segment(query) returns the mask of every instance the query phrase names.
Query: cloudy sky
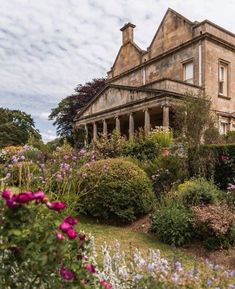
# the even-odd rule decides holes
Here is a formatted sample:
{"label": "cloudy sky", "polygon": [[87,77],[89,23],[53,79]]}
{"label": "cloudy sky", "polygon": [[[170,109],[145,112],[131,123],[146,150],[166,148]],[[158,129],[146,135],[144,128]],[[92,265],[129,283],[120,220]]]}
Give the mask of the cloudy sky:
{"label": "cloudy sky", "polygon": [[143,0],[32,0],[0,0],[0,106],[19,109],[31,114],[34,118],[37,126],[40,130],[45,141],[55,138],[55,129],[47,119],[51,108],[55,107],[60,100],[71,93],[78,83],[83,83],[97,77],[105,76],[112,64],[121,44],[121,34],[119,30],[125,23],[130,21],[136,25],[135,34],[135,39],[138,45],[144,49],[149,45],[158,25],[169,6],[193,21],[208,19],[235,33],[235,2],[231,0]]}

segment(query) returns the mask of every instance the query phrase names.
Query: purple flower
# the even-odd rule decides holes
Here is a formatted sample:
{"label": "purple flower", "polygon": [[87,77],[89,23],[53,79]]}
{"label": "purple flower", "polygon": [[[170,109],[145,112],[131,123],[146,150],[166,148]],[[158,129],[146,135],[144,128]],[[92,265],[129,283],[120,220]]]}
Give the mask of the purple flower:
{"label": "purple flower", "polygon": [[95,266],[89,263],[87,264],[85,264],[85,269],[89,272],[95,274],[93,273],[97,273],[96,272]]}
{"label": "purple flower", "polygon": [[64,222],[60,224],[59,229],[64,232],[67,233],[68,230],[73,228],[71,226],[71,225],[66,222]]}
{"label": "purple flower", "polygon": [[87,236],[83,233],[80,233],[79,236],[79,238],[81,242],[85,241],[86,237]]}
{"label": "purple flower", "polygon": [[62,210],[67,206],[62,202],[54,202],[50,203],[52,202],[47,202],[46,204],[48,207],[49,208],[56,211],[60,211]]}
{"label": "purple flower", "polygon": [[74,280],[75,278],[75,276],[74,271],[73,273],[70,269],[63,267],[61,267],[60,272],[59,272],[61,277],[65,280]]}
{"label": "purple flower", "polygon": [[76,221],[78,220],[70,216],[69,216],[65,218],[64,221],[65,222],[73,226],[74,225],[76,225],[78,221]]}
{"label": "purple flower", "polygon": [[76,238],[77,236],[77,232],[72,228],[71,228],[67,230],[67,235],[70,240],[71,238],[71,240]]}
{"label": "purple flower", "polygon": [[56,239],[59,240],[64,240],[64,238],[63,234],[62,234],[58,232],[56,234]]}
{"label": "purple flower", "polygon": [[23,192],[25,193],[21,193],[15,196],[15,200],[17,203],[24,204],[29,202],[34,199],[34,196],[32,192]]}
{"label": "purple flower", "polygon": [[6,200],[6,203],[7,207],[11,208],[15,208],[17,205],[15,201],[15,198],[13,197],[11,198]]}
{"label": "purple flower", "polygon": [[10,191],[6,191],[8,190],[2,192],[2,198],[6,200],[10,199],[12,195],[12,192]]}
{"label": "purple flower", "polygon": [[45,196],[44,192],[40,191],[36,192],[34,194],[34,199],[37,200],[41,200],[42,201],[45,197]]}

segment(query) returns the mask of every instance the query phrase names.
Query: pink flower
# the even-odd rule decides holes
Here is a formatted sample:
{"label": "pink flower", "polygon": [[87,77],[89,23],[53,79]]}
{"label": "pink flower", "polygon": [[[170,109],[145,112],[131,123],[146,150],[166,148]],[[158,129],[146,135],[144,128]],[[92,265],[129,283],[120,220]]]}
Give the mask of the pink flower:
{"label": "pink flower", "polygon": [[16,201],[15,203],[15,198],[13,197],[11,198],[6,200],[6,204],[9,208],[13,208],[17,206]]}
{"label": "pink flower", "polygon": [[18,203],[23,204],[27,203],[32,200],[34,199],[33,193],[31,192],[23,192],[25,193],[21,193],[15,196],[15,201]]}
{"label": "pink flower", "polygon": [[46,205],[49,206],[47,207],[56,211],[60,211],[64,209],[66,206],[63,202],[54,202],[50,203],[52,202],[47,202]]}
{"label": "pink flower", "polygon": [[37,200],[38,200],[42,201],[45,197],[45,196],[44,192],[40,191],[36,192],[34,194],[34,199]]}
{"label": "pink flower", "polygon": [[70,216],[69,216],[65,218],[64,221],[65,222],[73,226],[74,225],[76,225],[78,221],[76,221],[78,220]]}
{"label": "pink flower", "polygon": [[85,241],[86,235],[84,233],[80,233],[79,236],[79,238],[81,242]]}
{"label": "pink flower", "polygon": [[69,238],[70,239],[75,239],[77,236],[77,232],[72,228],[71,228],[67,230],[67,235]]}
{"label": "pink flower", "polygon": [[67,268],[63,267],[61,267],[60,272],[59,272],[61,277],[65,280],[73,280],[75,279],[75,275],[74,272],[73,272]]}
{"label": "pink flower", "polygon": [[84,266],[87,271],[91,273],[96,273],[96,271],[95,266],[89,263],[88,264],[84,264],[86,265]]}
{"label": "pink flower", "polygon": [[6,200],[10,199],[12,195],[12,192],[10,191],[6,191],[8,190],[2,192],[2,198]]}
{"label": "pink flower", "polygon": [[101,286],[105,288],[106,289],[111,289],[112,287],[112,285],[103,279],[102,278],[99,282]]}
{"label": "pink flower", "polygon": [[71,225],[65,222],[64,222],[60,224],[59,229],[64,232],[67,233],[68,230],[73,228],[71,226]]}
{"label": "pink flower", "polygon": [[57,232],[56,235],[56,239],[59,240],[64,240],[64,238],[63,234]]}

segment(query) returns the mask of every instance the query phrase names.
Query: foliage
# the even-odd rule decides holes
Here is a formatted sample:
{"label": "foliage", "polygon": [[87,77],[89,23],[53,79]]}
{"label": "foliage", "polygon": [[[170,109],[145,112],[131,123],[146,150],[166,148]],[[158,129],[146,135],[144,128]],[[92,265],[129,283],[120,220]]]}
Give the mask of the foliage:
{"label": "foliage", "polygon": [[89,252],[90,240],[83,232],[78,233],[76,229],[77,220],[69,215],[61,221],[65,204],[61,202],[49,202],[43,192],[25,192],[14,196],[10,191],[4,191],[2,195],[5,205],[1,199],[0,214],[1,218],[0,229],[0,288],[24,289],[66,288],[73,288],[77,286],[80,288],[100,288],[98,277],[95,267],[91,262],[92,258]]}
{"label": "foliage", "polygon": [[120,133],[116,130],[115,129],[112,133],[106,136],[101,135],[93,144],[93,147],[97,154],[99,158],[108,158],[119,157],[123,155],[126,139],[120,135]]}
{"label": "foliage", "polygon": [[59,136],[68,138],[70,140],[72,139],[73,133],[74,118],[75,118],[79,110],[80,110],[99,92],[104,88],[105,84],[105,78],[97,78],[99,79],[94,79],[90,82],[85,83],[84,85],[80,84],[75,88],[75,93],[72,95],[65,98],[60,102],[56,108],[52,109],[51,113],[49,117],[50,120],[54,120],[54,124],[57,128],[57,133]]}
{"label": "foliage", "polygon": [[32,136],[36,139],[40,139],[41,137],[38,130],[35,129],[35,125],[31,115],[25,113],[19,110],[13,110],[2,108],[0,106],[0,148],[12,145],[25,145]]}
{"label": "foliage", "polygon": [[212,127],[215,121],[211,112],[211,101],[208,97],[203,94],[196,94],[198,95],[190,94],[186,94],[184,99],[176,111],[175,120],[177,129],[177,134],[185,139],[189,146],[198,146],[201,142],[204,132],[207,127]]}
{"label": "foliage", "polygon": [[177,193],[177,197],[182,200],[183,204],[188,207],[203,204],[213,204],[218,203],[221,197],[221,192],[213,183],[206,180],[202,178],[196,178],[183,182],[185,183],[179,185]]}
{"label": "foliage", "polygon": [[226,143],[230,144],[234,144],[235,142],[235,131],[231,131],[227,132],[227,134],[225,135],[225,139]]}
{"label": "foliage", "polygon": [[192,226],[192,217],[189,210],[184,207],[183,206],[173,202],[168,203],[168,204],[160,206],[155,212],[152,219],[151,227],[151,231],[162,241],[168,244],[173,244],[177,246],[180,246],[188,242],[192,239],[193,235]]}
{"label": "foliage", "polygon": [[233,211],[231,211],[229,207],[225,204],[221,205],[197,206],[192,208],[193,215],[194,219],[194,226],[201,237],[204,241],[205,244],[208,249],[220,249],[227,248],[235,242],[235,216]]}
{"label": "foliage", "polygon": [[151,139],[156,143],[157,143],[160,148],[168,148],[172,145],[173,141],[173,132],[171,130],[164,128],[156,128],[152,130],[150,134],[150,139]]}
{"label": "foliage", "polygon": [[154,192],[158,198],[164,195],[170,191],[173,187],[182,182],[187,178],[187,167],[185,158],[174,155],[171,155],[163,157],[161,156],[154,160],[150,165],[144,168],[151,177],[153,184]]}
{"label": "foliage", "polygon": [[207,263],[200,267],[195,264],[194,267],[185,267],[176,256],[172,261],[167,260],[163,258],[159,250],[151,250],[151,248],[145,256],[139,249],[133,248],[130,256],[128,255],[120,249],[121,245],[117,241],[115,244],[112,248],[105,243],[102,248],[103,257],[102,268],[102,274],[112,285],[112,289],[165,289],[187,289],[216,288],[233,288],[233,271],[226,271],[215,264]]}
{"label": "foliage", "polygon": [[111,221],[124,222],[132,222],[138,217],[148,212],[151,208],[153,200],[153,195],[150,181],[144,171],[143,171],[136,165],[128,161],[121,159],[107,159],[89,163],[85,165],[81,168],[80,173],[83,177],[80,188],[83,193],[80,196],[80,202],[79,206],[82,211],[92,216]]}
{"label": "foliage", "polygon": [[151,161],[155,159],[158,156],[159,152],[159,148],[160,146],[152,136],[145,136],[143,131],[142,133],[142,131],[132,139],[128,141],[125,144],[124,151],[123,155],[131,157],[134,158],[140,161]]}
{"label": "foliage", "polygon": [[192,148],[189,151],[188,157],[189,165],[189,170],[190,176],[198,175],[214,181],[217,186],[223,190],[227,189],[229,183],[233,183],[235,176],[235,144],[228,144],[226,145],[204,145],[199,147],[198,149]]}
{"label": "foliage", "polygon": [[221,144],[223,141],[223,139],[221,135],[220,134],[219,130],[214,124],[210,124],[208,128],[205,130],[204,135],[204,144]]}

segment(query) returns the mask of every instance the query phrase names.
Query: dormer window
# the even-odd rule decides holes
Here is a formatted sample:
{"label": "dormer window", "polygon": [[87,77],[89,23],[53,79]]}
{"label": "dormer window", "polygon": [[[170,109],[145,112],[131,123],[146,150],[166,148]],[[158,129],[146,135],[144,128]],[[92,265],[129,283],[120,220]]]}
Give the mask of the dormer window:
{"label": "dormer window", "polygon": [[193,61],[191,60],[192,61],[185,62],[183,65],[183,80],[187,83],[193,84]]}
{"label": "dormer window", "polygon": [[219,62],[219,92],[218,90],[219,95],[226,96],[228,96],[228,64],[223,62]]}

